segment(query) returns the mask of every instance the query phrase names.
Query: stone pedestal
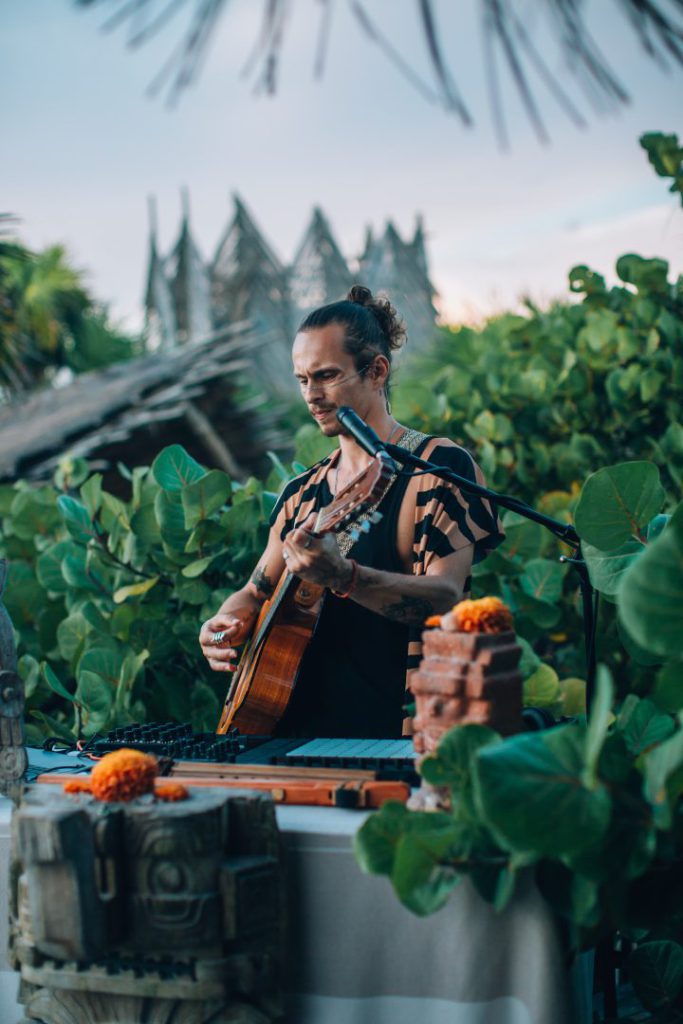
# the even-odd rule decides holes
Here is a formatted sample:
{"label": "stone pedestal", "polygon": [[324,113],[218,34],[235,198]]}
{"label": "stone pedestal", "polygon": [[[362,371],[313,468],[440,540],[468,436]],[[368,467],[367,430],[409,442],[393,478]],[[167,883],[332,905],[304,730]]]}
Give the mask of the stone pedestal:
{"label": "stone pedestal", "polygon": [[101,804],[87,796],[68,797],[49,787],[35,787],[14,814],[11,878],[11,957],[21,974],[21,1001],[25,1003],[26,1020],[46,1024],[205,1024],[268,1024],[281,1018],[282,886],[279,839],[271,797],[246,791],[192,790],[189,800],[164,805],[145,797],[127,804]]}
{"label": "stone pedestal", "polygon": [[[413,722],[413,743],[418,760],[435,751],[443,734],[456,725],[474,723],[487,726],[507,736],[522,729],[522,678],[518,668],[521,650],[512,631],[499,633],[472,633],[430,629],[423,633],[423,657],[418,670],[412,675],[410,687],[415,697],[416,713]],[[436,790],[423,781],[421,791],[411,799],[410,806],[414,808],[444,807],[448,805],[448,793]]]}
{"label": "stone pedestal", "polygon": [[2,597],[7,575],[7,561],[0,558],[0,795],[6,796],[16,801],[20,796],[22,788],[22,778],[27,765],[27,758],[24,745],[23,726],[24,696],[22,683],[17,671],[17,659],[11,622],[2,602]]}

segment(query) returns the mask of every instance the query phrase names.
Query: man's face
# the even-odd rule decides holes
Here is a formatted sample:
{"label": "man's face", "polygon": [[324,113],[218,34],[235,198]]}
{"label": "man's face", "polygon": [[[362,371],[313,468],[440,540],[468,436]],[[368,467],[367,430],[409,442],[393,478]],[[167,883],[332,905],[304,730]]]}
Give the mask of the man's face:
{"label": "man's face", "polygon": [[357,369],[353,357],[346,351],[344,343],[345,331],[341,324],[331,324],[327,326],[296,334],[292,352],[294,373],[309,411],[325,435],[336,436],[342,431],[335,414],[338,407],[349,406],[363,418],[367,418],[382,392],[364,367]]}

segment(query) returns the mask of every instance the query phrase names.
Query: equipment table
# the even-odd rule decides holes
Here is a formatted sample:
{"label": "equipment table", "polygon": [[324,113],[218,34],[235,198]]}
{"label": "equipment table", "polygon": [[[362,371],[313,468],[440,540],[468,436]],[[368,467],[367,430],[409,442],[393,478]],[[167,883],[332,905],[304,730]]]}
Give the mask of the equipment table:
{"label": "equipment table", "polygon": [[[285,977],[288,996],[287,1024],[438,1024],[589,1024],[591,1017],[590,984],[592,961],[584,955],[571,971],[566,967],[557,924],[529,876],[506,911],[498,915],[466,881],[456,888],[445,908],[429,918],[418,918],[400,905],[386,879],[362,874],[352,853],[352,836],[370,812],[314,807],[278,806],[275,811],[286,849],[289,908],[288,960]],[[15,1000],[18,976],[9,971],[5,953],[7,940],[7,877],[11,802],[0,799],[0,1022],[16,1024],[23,1014]]]}

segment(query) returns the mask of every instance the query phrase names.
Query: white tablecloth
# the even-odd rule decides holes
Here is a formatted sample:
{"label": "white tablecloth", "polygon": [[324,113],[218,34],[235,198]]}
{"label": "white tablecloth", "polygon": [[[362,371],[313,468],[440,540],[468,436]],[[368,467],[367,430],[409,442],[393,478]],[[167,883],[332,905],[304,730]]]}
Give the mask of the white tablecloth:
{"label": "white tablecloth", "polygon": [[[288,1024],[576,1024],[590,1023],[590,960],[583,958],[571,972],[566,969],[556,924],[530,879],[503,914],[497,915],[466,882],[457,888],[447,906],[431,918],[417,918],[398,903],[386,879],[362,875],[351,850],[351,838],[366,815],[357,812],[323,808],[280,807],[276,811],[287,854],[290,931],[288,942]],[[0,1022],[17,1024],[22,1012],[15,1000],[17,981],[6,963],[7,921],[7,877],[11,804],[0,799]]]}

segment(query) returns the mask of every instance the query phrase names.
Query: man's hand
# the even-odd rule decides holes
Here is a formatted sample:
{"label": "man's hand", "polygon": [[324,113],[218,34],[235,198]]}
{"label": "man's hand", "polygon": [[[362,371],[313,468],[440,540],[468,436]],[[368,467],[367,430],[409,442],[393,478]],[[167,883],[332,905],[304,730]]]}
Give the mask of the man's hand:
{"label": "man's hand", "polygon": [[283,554],[288,570],[307,582],[335,590],[343,590],[348,585],[353,572],[351,562],[340,553],[336,540],[330,533],[318,538],[303,526],[290,532],[285,539],[283,546]]}
{"label": "man's hand", "polygon": [[255,609],[246,609],[238,615],[220,611],[202,625],[199,637],[199,641],[202,651],[213,671],[233,672],[237,667],[238,652],[234,646],[244,643],[251,633],[257,613]]}

